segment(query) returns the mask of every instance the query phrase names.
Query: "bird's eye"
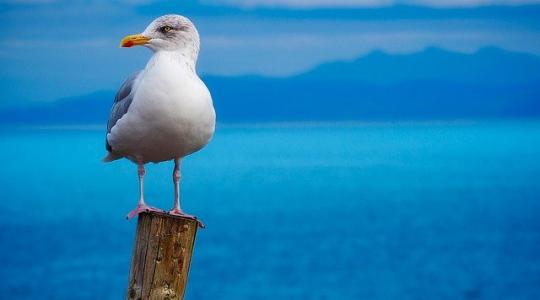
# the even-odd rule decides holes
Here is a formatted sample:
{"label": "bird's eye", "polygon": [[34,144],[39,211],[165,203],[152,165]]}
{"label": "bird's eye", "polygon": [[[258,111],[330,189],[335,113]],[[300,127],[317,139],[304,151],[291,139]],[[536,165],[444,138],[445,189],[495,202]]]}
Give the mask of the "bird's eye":
{"label": "bird's eye", "polygon": [[160,31],[164,33],[167,33],[171,31],[172,30],[174,29],[170,26],[164,26],[160,28]]}

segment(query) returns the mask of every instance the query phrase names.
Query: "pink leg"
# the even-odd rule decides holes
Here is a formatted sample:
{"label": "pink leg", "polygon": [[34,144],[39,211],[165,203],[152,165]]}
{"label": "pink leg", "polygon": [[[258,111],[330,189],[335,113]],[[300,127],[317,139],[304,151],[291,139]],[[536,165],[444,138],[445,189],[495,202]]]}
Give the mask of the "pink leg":
{"label": "pink leg", "polygon": [[130,219],[142,212],[155,211],[160,211],[157,209],[146,205],[144,199],[144,194],[143,185],[144,177],[145,173],[144,164],[140,163],[138,165],[139,187],[139,191],[140,195],[138,204],[136,208],[129,212],[125,218]]}
{"label": "pink leg", "polygon": [[184,213],[180,205],[180,180],[181,176],[180,167],[180,159],[175,159],[174,162],[175,162],[175,166],[173,172],[173,179],[175,195],[174,204],[173,208],[169,211],[169,214],[185,217],[190,218],[196,220],[201,228],[205,228],[205,225],[199,220],[195,217],[195,216]]}

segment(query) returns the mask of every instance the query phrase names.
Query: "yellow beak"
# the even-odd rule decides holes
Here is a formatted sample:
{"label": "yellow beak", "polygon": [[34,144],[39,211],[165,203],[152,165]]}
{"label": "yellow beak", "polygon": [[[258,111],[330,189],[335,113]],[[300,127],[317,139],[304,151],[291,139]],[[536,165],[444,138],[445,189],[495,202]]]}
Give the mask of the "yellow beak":
{"label": "yellow beak", "polygon": [[141,34],[137,34],[133,35],[129,35],[123,38],[120,44],[121,47],[130,47],[134,46],[147,44],[150,39],[150,38],[147,37]]}

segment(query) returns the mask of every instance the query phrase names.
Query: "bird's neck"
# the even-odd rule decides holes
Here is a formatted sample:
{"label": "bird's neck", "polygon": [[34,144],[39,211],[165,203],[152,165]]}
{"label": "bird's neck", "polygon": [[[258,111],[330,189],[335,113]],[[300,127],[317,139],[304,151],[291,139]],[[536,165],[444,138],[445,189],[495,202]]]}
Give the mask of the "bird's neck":
{"label": "bird's neck", "polygon": [[162,63],[171,64],[178,64],[184,66],[188,69],[194,73],[196,73],[196,66],[198,55],[198,49],[188,49],[184,49],[173,51],[164,50],[156,51],[152,57],[147,64],[147,68],[151,68],[158,64]]}

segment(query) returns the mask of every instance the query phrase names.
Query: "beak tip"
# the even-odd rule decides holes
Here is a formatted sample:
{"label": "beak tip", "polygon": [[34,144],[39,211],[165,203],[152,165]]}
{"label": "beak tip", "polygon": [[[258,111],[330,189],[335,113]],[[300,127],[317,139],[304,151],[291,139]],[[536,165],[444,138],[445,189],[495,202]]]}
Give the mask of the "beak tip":
{"label": "beak tip", "polygon": [[124,48],[129,48],[138,45],[143,45],[147,44],[150,39],[146,37],[141,34],[137,34],[135,35],[130,35],[125,37],[120,43],[119,47]]}

